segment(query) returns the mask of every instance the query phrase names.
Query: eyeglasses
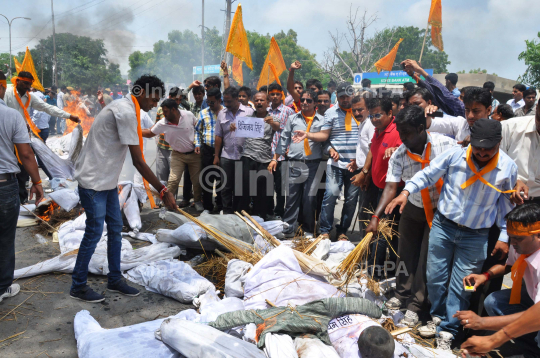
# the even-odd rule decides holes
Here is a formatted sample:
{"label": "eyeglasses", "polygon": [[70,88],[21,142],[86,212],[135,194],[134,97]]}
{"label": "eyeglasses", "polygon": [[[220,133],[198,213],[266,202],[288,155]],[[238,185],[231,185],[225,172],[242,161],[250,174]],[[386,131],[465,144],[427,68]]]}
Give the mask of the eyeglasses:
{"label": "eyeglasses", "polygon": [[369,115],[368,118],[373,119],[373,118],[378,119],[380,119],[383,115],[383,113],[378,113],[374,115]]}
{"label": "eyeglasses", "polygon": [[211,87],[209,84],[204,84],[204,88],[206,88]]}
{"label": "eyeglasses", "polygon": [[318,103],[328,103],[331,101],[329,100],[318,100]]}
{"label": "eyeglasses", "polygon": [[313,103],[313,99],[305,98],[303,98],[299,101],[302,103],[306,102],[306,103],[310,104]]}
{"label": "eyeglasses", "polygon": [[212,106],[217,102],[213,101],[207,101],[207,104],[210,106]]}

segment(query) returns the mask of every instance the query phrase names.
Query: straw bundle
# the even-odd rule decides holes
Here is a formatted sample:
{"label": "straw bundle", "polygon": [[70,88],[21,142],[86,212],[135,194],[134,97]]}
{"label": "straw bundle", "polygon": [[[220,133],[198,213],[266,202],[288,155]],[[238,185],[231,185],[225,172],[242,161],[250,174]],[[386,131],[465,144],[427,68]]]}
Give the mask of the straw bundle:
{"label": "straw bundle", "polygon": [[300,252],[305,252],[306,249],[312,244],[314,240],[309,238],[307,238],[304,236],[295,236],[292,241],[292,245],[291,248]]}
{"label": "straw bundle", "polygon": [[[358,269],[358,263],[364,262],[367,260],[369,253],[369,248],[373,237],[373,233],[369,232],[365,236],[355,248],[343,261],[338,267],[337,271],[342,277],[345,276],[345,286],[355,277],[355,274]],[[383,219],[379,223],[377,228],[378,234],[383,236],[387,241],[391,249],[395,252],[390,242],[391,237],[396,233],[392,228],[393,224],[393,220]]]}
{"label": "straw bundle", "polygon": [[229,260],[234,258],[234,254],[226,253],[221,256],[214,256],[208,257],[208,260],[194,267],[193,269],[202,276],[208,279],[213,283],[217,290],[224,292],[225,280],[227,270],[228,262]]}
{"label": "straw bundle", "polygon": [[262,259],[263,255],[251,245],[222,233],[210,226],[205,224],[196,218],[181,209],[176,209],[187,218],[192,221],[204,230],[206,233],[212,237],[222,245],[237,258],[244,261],[254,264]]}
{"label": "straw bundle", "polygon": [[270,243],[275,247],[281,245],[281,242],[278,240],[266,230],[255,220],[249,215],[246,211],[242,210],[242,214],[249,219],[252,223],[257,229],[257,230],[264,239]]}

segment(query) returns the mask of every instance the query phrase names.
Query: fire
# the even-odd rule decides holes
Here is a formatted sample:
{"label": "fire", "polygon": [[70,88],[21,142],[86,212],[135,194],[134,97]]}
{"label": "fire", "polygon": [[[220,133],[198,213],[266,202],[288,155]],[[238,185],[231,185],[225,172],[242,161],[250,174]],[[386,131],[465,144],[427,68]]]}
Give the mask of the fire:
{"label": "fire", "polygon": [[[81,122],[81,125],[83,129],[83,136],[87,136],[88,133],[94,121],[94,117],[92,117],[86,112],[85,108],[87,108],[83,101],[80,97],[80,92],[75,91],[71,91],[70,95],[74,100],[65,103],[64,111],[78,116]],[[64,135],[72,132],[77,125],[78,124],[68,119],[66,122],[66,129]]]}
{"label": "fire", "polygon": [[46,209],[41,209],[44,210],[43,213],[44,214],[38,214],[37,216],[46,221],[50,221],[51,218],[54,212],[58,207],[59,209],[59,205],[52,201]]}

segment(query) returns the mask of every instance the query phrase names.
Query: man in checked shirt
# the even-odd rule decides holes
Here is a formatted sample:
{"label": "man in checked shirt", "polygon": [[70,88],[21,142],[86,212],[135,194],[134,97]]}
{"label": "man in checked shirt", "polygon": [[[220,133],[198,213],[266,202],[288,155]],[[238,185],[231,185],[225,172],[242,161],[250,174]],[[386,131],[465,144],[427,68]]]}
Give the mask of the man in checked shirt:
{"label": "man in checked shirt", "polygon": [[[404,209],[399,222],[399,231],[400,237],[397,250],[396,295],[385,303],[388,308],[397,310],[403,308],[407,309],[405,317],[401,322],[409,326],[415,326],[419,319],[418,313],[427,310],[429,306],[427,298],[426,277],[426,266],[429,235],[434,209],[436,209],[439,196],[436,186],[432,186],[410,196]],[[386,182],[384,190],[366,231],[376,234],[379,218],[383,216],[385,208],[396,196],[400,182],[411,179],[416,173],[429,165],[430,161],[458,143],[453,138],[436,133],[427,133],[426,128],[426,119],[423,108],[419,106],[413,105],[405,108],[395,118],[396,128],[402,143],[390,158],[386,178]]]}

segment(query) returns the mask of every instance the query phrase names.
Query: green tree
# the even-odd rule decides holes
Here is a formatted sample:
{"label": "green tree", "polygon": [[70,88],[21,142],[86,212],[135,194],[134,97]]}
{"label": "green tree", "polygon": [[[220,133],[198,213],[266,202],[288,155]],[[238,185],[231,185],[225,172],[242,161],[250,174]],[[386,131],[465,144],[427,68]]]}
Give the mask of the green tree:
{"label": "green tree", "polygon": [[[404,39],[399,48],[394,64],[393,70],[399,70],[401,61],[408,59],[418,60],[420,55],[424,38],[425,30],[412,26],[407,27],[399,26],[400,27],[387,28],[379,32],[373,37],[366,42],[370,44],[374,42],[386,43],[390,43],[390,48],[383,48],[379,47],[372,53],[370,67],[379,59],[385,56],[400,38]],[[448,54],[433,47],[431,39],[430,33],[428,32],[422,58],[422,67],[426,69],[433,69],[435,73],[447,73],[447,66],[452,63],[448,59]]]}
{"label": "green tree", "polygon": [[[524,61],[527,68],[523,75],[519,76],[518,81],[519,82],[527,83],[534,86],[540,86],[540,43],[533,40],[526,40],[526,50],[519,54],[518,59]],[[537,36],[540,38],[540,31]]]}

